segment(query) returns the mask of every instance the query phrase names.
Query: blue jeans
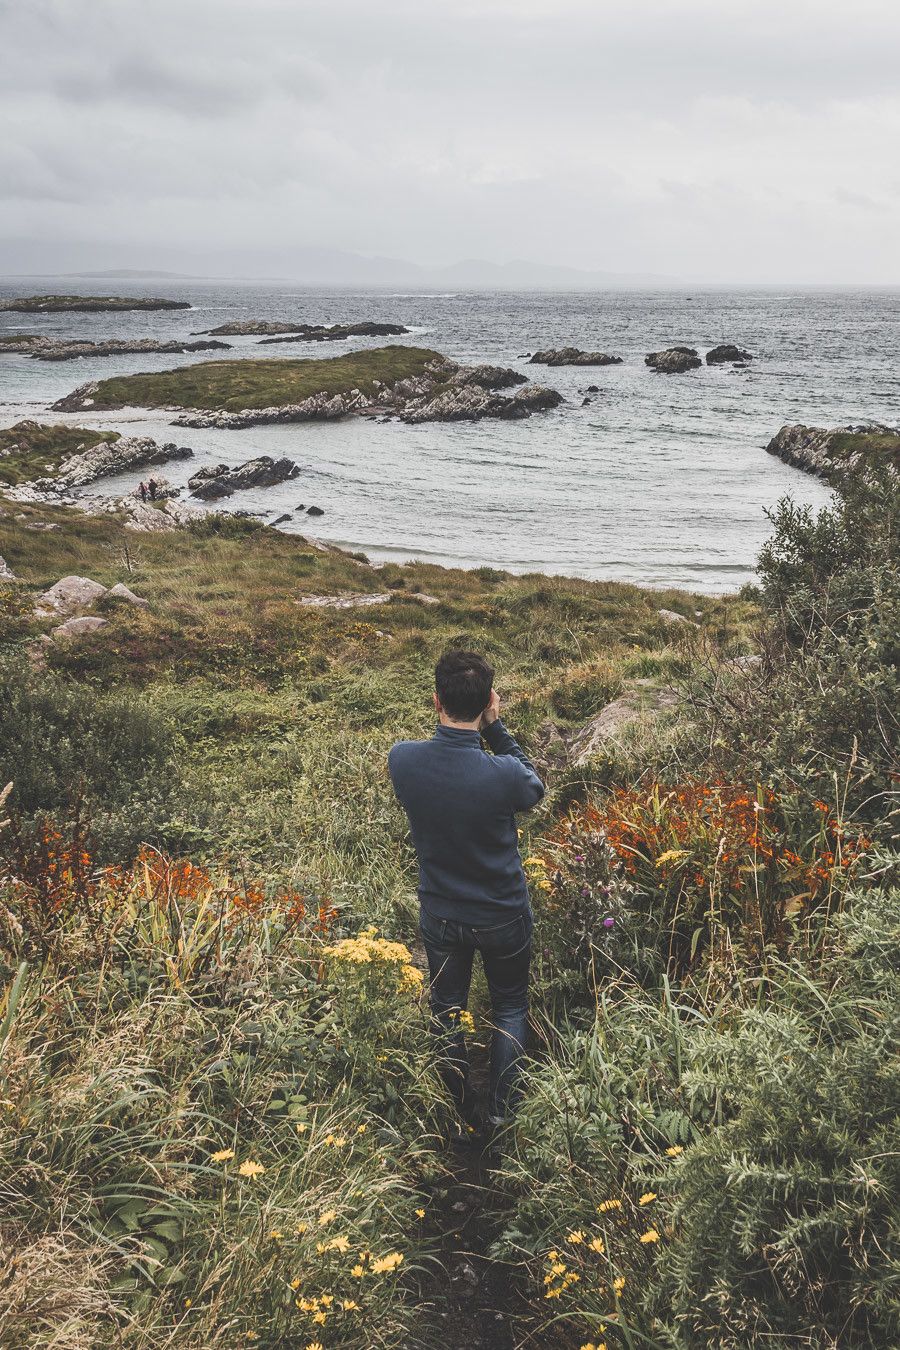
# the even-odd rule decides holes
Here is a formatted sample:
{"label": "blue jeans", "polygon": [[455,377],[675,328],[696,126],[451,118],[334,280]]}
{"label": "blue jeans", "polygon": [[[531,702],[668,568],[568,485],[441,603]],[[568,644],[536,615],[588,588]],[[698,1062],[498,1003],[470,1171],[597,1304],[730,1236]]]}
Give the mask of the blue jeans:
{"label": "blue jeans", "polygon": [[533,921],[528,908],[495,925],[477,927],[431,916],[423,908],[420,913],[420,929],[429,964],[432,1028],[443,1040],[443,1070],[445,1081],[464,1118],[471,1118],[473,1107],[466,1040],[459,1023],[459,1013],[467,1007],[475,951],[480,951],[491,998],[493,1023],[491,1045],[488,1114],[490,1123],[498,1124],[507,1118],[515,1103],[516,1082],[527,1039],[528,987]]}

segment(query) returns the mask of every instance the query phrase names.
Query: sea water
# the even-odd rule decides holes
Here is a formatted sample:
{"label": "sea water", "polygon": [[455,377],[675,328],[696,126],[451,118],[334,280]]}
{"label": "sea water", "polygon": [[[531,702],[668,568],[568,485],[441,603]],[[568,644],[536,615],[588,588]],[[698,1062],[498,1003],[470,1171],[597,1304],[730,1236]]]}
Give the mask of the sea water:
{"label": "sea water", "polygon": [[[405,324],[411,333],[394,341],[431,347],[459,361],[504,364],[562,392],[566,401],[556,410],[519,421],[414,425],[363,418],[226,430],[171,428],[171,414],[135,409],[96,415],[50,413],[49,404],[86,380],[213,359],[325,357],[384,343],[384,339],[260,346],[257,338],[229,338],[231,352],[179,356],[141,355],[47,363],[20,356],[0,356],[0,427],[26,417],[116,430],[192,446],[194,460],[169,464],[161,472],[177,485],[205,463],[237,464],[256,455],[290,456],[301,468],[300,477],[275,487],[242,492],[215,507],[260,512],[268,521],[289,513],[281,528],[365,552],[374,560],[415,558],[464,567],[488,565],[517,572],[538,571],[726,593],[753,579],[756,555],[771,527],[766,515],[784,495],[818,508],[830,497],[824,484],[765,453],[765,445],[784,423],[835,425],[869,420],[900,422],[899,292],[895,290],[685,290],[572,293],[430,293],[318,290],[277,283],[125,282],[22,278],[0,285],[0,296],[61,292],[160,295],[192,303],[185,311],[44,315],[0,314],[0,332],[38,332],[62,338],[180,337],[233,320],[257,319],[331,323],[371,319]],[[747,368],[707,367],[682,375],[658,375],[644,364],[644,354],[679,342],[705,351],[719,342],[735,342],[755,357]],[[549,368],[528,363],[526,353],[563,344],[620,355],[624,364],[597,368]],[[102,492],[127,491],[142,475],[132,474],[97,485]],[[309,518],[299,506],[321,506],[325,515]]]}

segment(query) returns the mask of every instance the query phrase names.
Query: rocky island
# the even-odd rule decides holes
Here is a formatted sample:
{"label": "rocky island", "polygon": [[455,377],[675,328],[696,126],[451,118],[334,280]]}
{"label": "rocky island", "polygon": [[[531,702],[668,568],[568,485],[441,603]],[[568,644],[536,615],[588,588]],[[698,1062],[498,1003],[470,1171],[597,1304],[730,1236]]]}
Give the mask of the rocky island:
{"label": "rocky island", "polygon": [[0,311],[28,313],[51,313],[80,312],[181,310],[193,308],[189,302],[156,298],[61,295],[45,295],[0,300]]}
{"label": "rocky island", "polygon": [[751,361],[753,358],[750,353],[733,344],[720,344],[707,352],[706,361],[707,365],[724,364],[741,364]]}
{"label": "rocky island", "polygon": [[235,467],[220,464],[202,467],[188,479],[188,487],[192,495],[203,500],[215,500],[230,496],[236,491],[254,487],[267,487],[295,478],[300,474],[299,465],[285,456],[276,460],[267,455],[262,455]]}
{"label": "rocky island", "polygon": [[581,350],[574,347],[567,347],[559,349],[550,349],[534,353],[530,358],[530,364],[542,364],[553,367],[558,366],[604,366],[622,364],[622,358],[601,352],[590,352]]}
{"label": "rocky island", "polygon": [[696,350],[682,345],[677,345],[666,349],[649,353],[645,358],[645,364],[660,373],[682,373],[701,367],[702,363]]}
{"label": "rocky island", "polygon": [[48,361],[62,361],[88,357],[102,357],[126,354],[155,353],[160,354],[179,354],[210,350],[229,350],[231,345],[217,340],[197,341],[162,341],[154,339],[114,339],[98,341],[57,339],[34,334],[0,335],[0,354],[24,354],[34,359]]}
{"label": "rocky island", "polygon": [[353,414],[396,416],[407,422],[477,420],[485,417],[520,418],[557,406],[563,398],[556,390],[529,384],[509,395],[497,392],[523,381],[519,372],[493,366],[464,367],[435,351],[415,347],[393,346],[317,360],[255,360],[216,362],[89,382],[53,405],[57,411],[114,409],[126,406],[159,407],[180,412],[176,426],[238,428],[268,423],[334,419]]}
{"label": "rocky island", "polygon": [[896,473],[900,472],[900,430],[876,422],[828,429],[808,426],[801,424],[783,426],[766,447],[768,453],[795,467],[828,480],[847,470],[884,466]]}

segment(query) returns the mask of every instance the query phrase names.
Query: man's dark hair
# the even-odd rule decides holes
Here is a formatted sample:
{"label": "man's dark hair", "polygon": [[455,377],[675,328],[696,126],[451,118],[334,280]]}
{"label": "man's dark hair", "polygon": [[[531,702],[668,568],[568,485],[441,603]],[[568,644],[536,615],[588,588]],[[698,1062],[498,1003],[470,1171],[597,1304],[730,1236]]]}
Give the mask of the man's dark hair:
{"label": "man's dark hair", "polygon": [[473,721],[484,711],[490,699],[494,676],[494,669],[477,653],[459,650],[451,650],[441,657],[435,668],[435,687],[441,706],[451,719],[461,721]]}

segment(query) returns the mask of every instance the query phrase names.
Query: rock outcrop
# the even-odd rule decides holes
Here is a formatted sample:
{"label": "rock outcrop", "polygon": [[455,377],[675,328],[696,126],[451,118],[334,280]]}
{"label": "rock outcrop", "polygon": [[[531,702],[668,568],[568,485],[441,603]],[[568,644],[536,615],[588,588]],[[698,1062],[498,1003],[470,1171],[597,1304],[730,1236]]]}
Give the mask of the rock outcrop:
{"label": "rock outcrop", "polygon": [[30,334],[0,341],[0,354],[25,354],[34,359],[46,361],[64,361],[87,357],[102,357],[126,354],[152,353],[175,354],[211,350],[229,350],[231,345],[217,340],[197,341],[161,341],[154,339],[114,339],[95,342],[87,340],[64,340]]}
{"label": "rock outcrop", "polygon": [[0,555],[0,582],[13,581],[17,579],[15,574],[6,562],[4,558]]}
{"label": "rock outcrop", "polygon": [[616,739],[623,728],[641,717],[654,715],[679,703],[679,693],[671,687],[656,687],[649,679],[635,679],[620,697],[608,704],[577,731],[565,737],[569,763],[580,767],[603,750],[605,742]]}
{"label": "rock outcrop", "polygon": [[721,344],[708,351],[705,359],[708,365],[749,362],[753,360],[752,354],[732,344]]}
{"label": "rock outcrop", "polygon": [[886,466],[895,473],[900,472],[900,430],[876,422],[828,429],[802,425],[784,425],[766,447],[766,451],[792,466],[829,480],[841,472],[868,467]]}
{"label": "rock outcrop", "polygon": [[63,461],[54,477],[35,480],[31,486],[43,492],[63,494],[101,478],[193,456],[193,449],[171,443],[159,444],[148,437],[130,437],[111,442],[101,442]]}
{"label": "rock outcrop", "polygon": [[189,478],[188,486],[193,495],[204,500],[213,500],[232,495],[235,491],[258,487],[266,487],[295,478],[300,474],[299,465],[287,458],[274,459],[264,454],[235,467],[230,467],[224,464],[203,467]]}
{"label": "rock outcrop", "polygon": [[485,418],[520,418],[558,406],[563,400],[558,391],[527,383],[508,396],[496,391],[522,382],[521,373],[506,368],[490,366],[463,367],[442,357],[429,362],[424,373],[388,383],[373,379],[368,394],[357,388],[337,393],[321,391],[298,403],[232,412],[214,410],[179,413],[172,424],[183,427],[237,429],[272,423],[338,419],[350,415],[390,414],[408,422],[478,420]]}
{"label": "rock outcrop", "polygon": [[311,341],[339,341],[354,337],[378,337],[408,334],[410,330],[403,325],[397,324],[366,321],[354,324],[319,325],[301,324],[295,325],[290,336],[277,336],[265,338],[259,345]]}
{"label": "rock outcrop", "polygon": [[682,373],[701,367],[702,363],[696,350],[685,346],[674,346],[670,348],[647,354],[645,358],[645,364],[661,373]]}
{"label": "rock outcrop", "polygon": [[149,608],[149,602],[144,598],[138,596],[123,583],[119,582],[109,589],[106,594],[106,599],[111,599],[138,607],[143,608]]}
{"label": "rock outcrop", "polygon": [[230,321],[210,330],[201,330],[192,334],[192,336],[211,336],[215,337],[232,336],[263,336],[289,334],[298,332],[303,325],[299,324],[260,320]]}
{"label": "rock outcrop", "polygon": [[567,347],[559,349],[550,349],[534,353],[530,359],[530,363],[551,366],[604,366],[622,364],[622,358],[605,353],[584,351],[573,347]]}
{"label": "rock outcrop", "polygon": [[0,311],[31,313],[126,311],[141,310],[146,311],[191,309],[190,302],[155,298],[115,297],[56,295],[45,295],[7,299],[0,302]]}

